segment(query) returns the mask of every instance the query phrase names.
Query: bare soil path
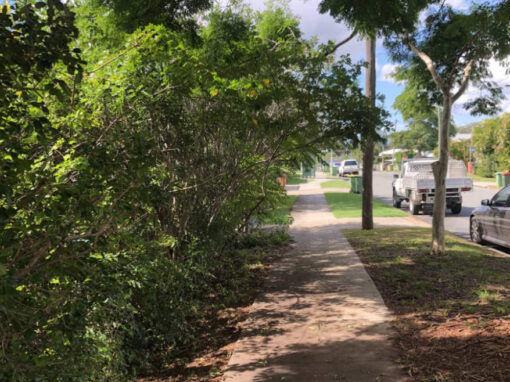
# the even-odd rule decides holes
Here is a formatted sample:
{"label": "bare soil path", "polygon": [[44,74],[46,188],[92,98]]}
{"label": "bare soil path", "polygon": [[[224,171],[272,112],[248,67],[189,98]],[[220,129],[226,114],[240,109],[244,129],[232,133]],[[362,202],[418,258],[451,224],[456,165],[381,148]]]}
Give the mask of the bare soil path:
{"label": "bare soil path", "polygon": [[[342,234],[340,229],[358,223],[334,218],[317,181],[305,185],[303,192],[297,199],[292,214],[294,222],[289,230],[295,241],[294,249],[276,263],[270,272],[262,295],[255,301],[224,376],[224,381],[322,381],[390,381],[395,382],[408,380],[396,362],[397,356],[392,344],[393,331],[390,326],[391,316],[374,284],[368,275],[358,257]],[[407,218],[398,218],[387,222],[402,225],[413,225]]]}

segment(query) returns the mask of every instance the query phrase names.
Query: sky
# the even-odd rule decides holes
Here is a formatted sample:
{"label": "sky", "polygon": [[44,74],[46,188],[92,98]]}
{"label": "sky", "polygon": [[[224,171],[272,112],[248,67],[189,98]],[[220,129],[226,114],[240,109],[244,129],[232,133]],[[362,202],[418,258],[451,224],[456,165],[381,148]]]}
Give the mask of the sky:
{"label": "sky", "polygon": [[[329,40],[340,41],[348,36],[350,32],[347,26],[341,23],[337,23],[329,14],[319,14],[318,9],[319,0],[289,0],[289,9],[296,15],[300,22],[300,26],[305,38],[317,37],[318,42],[325,42]],[[384,107],[391,113],[394,124],[397,130],[405,129],[405,124],[402,120],[400,113],[392,108],[393,100],[403,91],[403,85],[396,83],[389,75],[395,66],[389,59],[386,51],[382,44],[382,40],[378,40],[376,48],[376,63],[377,77],[376,92],[385,96]],[[471,85],[462,97],[454,104],[452,112],[456,125],[460,126],[482,120],[488,117],[481,116],[473,117],[463,109],[462,105],[480,92]],[[491,62],[491,69],[494,80],[502,86],[507,97],[501,105],[504,112],[510,112],[510,75],[506,74],[504,68],[495,62]],[[337,54],[350,54],[354,61],[363,60],[365,55],[365,41],[353,39],[338,50]],[[253,10],[262,11],[266,8],[266,0],[244,0]],[[457,9],[467,9],[469,0],[446,0],[446,3]],[[364,85],[364,81],[362,77],[359,84]]]}

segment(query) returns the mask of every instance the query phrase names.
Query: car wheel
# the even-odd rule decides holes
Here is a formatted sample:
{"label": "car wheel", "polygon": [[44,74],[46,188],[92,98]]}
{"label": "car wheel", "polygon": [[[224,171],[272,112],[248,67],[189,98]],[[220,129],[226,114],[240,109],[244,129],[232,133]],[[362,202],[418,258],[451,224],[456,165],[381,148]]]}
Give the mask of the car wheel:
{"label": "car wheel", "polygon": [[401,208],[401,200],[396,194],[395,189],[393,189],[393,207],[397,208]]}
{"label": "car wheel", "polygon": [[458,203],[460,204],[455,204],[451,209],[452,214],[456,214],[456,215],[460,213],[462,209],[462,204]]}
{"label": "car wheel", "polygon": [[470,223],[470,237],[472,241],[479,244],[483,244],[484,242],[482,238],[481,229],[481,228],[476,218],[472,217]]}
{"label": "car wheel", "polygon": [[409,209],[412,215],[418,215],[419,211],[419,207],[411,198],[409,201]]}

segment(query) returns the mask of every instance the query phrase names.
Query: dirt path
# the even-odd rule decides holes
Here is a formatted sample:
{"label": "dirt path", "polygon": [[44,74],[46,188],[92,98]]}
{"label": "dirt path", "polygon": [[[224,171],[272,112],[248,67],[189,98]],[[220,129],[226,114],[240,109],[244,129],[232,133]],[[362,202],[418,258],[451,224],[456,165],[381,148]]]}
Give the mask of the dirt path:
{"label": "dirt path", "polygon": [[[269,275],[264,294],[257,299],[252,308],[249,319],[243,329],[243,335],[237,344],[224,377],[224,381],[355,381],[406,381],[403,373],[395,363],[396,355],[391,343],[392,332],[389,323],[391,317],[376,288],[357,256],[340,231],[341,222],[333,216],[321,191],[298,196],[293,211],[294,222],[289,231],[296,242],[294,249],[273,267]],[[310,183],[304,188],[309,189],[313,187]]]}

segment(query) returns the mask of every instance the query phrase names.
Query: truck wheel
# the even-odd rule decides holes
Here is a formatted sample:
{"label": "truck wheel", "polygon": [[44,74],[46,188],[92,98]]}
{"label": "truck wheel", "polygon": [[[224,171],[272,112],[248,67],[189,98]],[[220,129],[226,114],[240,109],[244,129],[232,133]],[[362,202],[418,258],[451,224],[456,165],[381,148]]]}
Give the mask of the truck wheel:
{"label": "truck wheel", "polygon": [[393,189],[393,207],[397,208],[401,208],[401,200],[397,195],[395,191],[395,189]]}
{"label": "truck wheel", "polygon": [[411,198],[409,201],[409,209],[412,215],[418,215],[419,210],[419,206],[415,204],[413,200]]}
{"label": "truck wheel", "polygon": [[462,204],[455,204],[451,209],[452,214],[456,214],[456,215],[460,213],[462,209]]}

